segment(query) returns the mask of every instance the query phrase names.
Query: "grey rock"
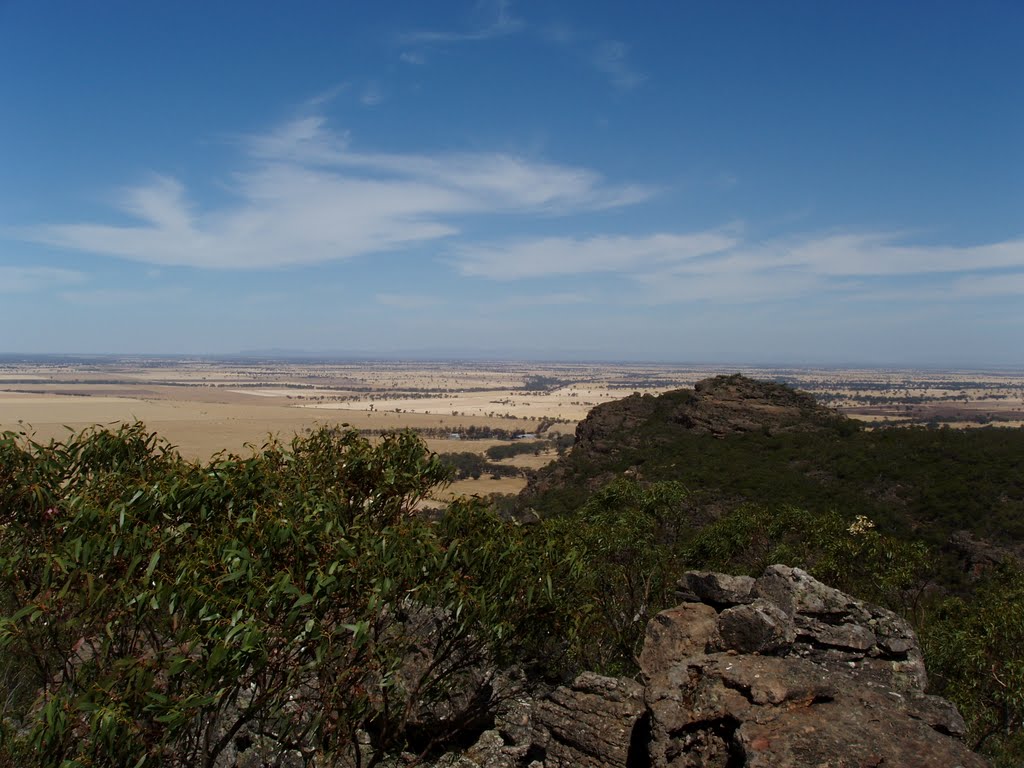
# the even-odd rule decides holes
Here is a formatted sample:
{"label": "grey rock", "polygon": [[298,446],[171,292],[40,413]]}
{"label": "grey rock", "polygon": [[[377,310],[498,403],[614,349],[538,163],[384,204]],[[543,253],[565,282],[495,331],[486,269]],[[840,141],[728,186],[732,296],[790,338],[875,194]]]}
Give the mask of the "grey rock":
{"label": "grey rock", "polygon": [[717,613],[712,606],[699,603],[685,603],[674,608],[660,612],[647,624],[645,642],[638,661],[644,678],[649,679],[674,668],[691,656],[704,654],[716,631]]}
{"label": "grey rock", "polygon": [[[489,675],[487,709],[493,716],[469,748],[426,763],[411,755],[385,758],[382,767],[416,765],[456,768],[615,768],[646,764],[658,768],[748,768],[933,765],[984,768],[990,764],[963,744],[964,722],[952,703],[925,693],[924,668],[917,640],[908,624],[890,611],[854,599],[819,582],[799,569],[773,565],[756,581],[733,580],[718,574],[698,573],[687,579],[708,602],[688,602],[660,613],[648,623],[645,645],[639,659],[643,682],[584,673],[569,685],[533,690],[520,669]],[[235,755],[238,765],[261,766],[256,753]],[[429,619],[416,637],[430,639]]]}
{"label": "grey rock", "polygon": [[937,696],[930,695],[912,696],[907,696],[907,715],[921,720],[938,732],[962,738],[966,732],[966,725],[956,706],[947,700]]}
{"label": "grey rock", "polygon": [[736,576],[704,571],[689,571],[678,581],[678,591],[680,599],[687,602],[701,602],[713,605],[729,606],[747,603],[753,601],[752,592],[755,582],[751,576]]}
{"label": "grey rock", "polygon": [[559,687],[539,706],[537,713],[537,742],[545,751],[544,765],[548,767],[620,768],[626,764],[635,729],[644,711],[643,687],[629,679],[603,677],[592,673],[584,673],[568,687]]}
{"label": "grey rock", "polygon": [[816,580],[803,570],[782,565],[774,565],[767,568],[764,574],[756,580],[753,592],[755,596],[764,598],[774,603],[791,615],[802,614],[833,619],[850,619],[867,621],[870,617],[869,613],[863,610],[863,605],[849,596]]}
{"label": "grey rock", "polygon": [[848,623],[833,625],[818,621],[801,622],[801,633],[812,638],[818,644],[853,651],[866,652],[876,645],[876,636],[870,628],[860,624]]}
{"label": "grey rock", "polygon": [[[645,698],[650,719],[650,762],[658,768],[685,766],[767,766],[950,765],[978,768],[989,764],[956,738],[963,733],[963,722],[952,703],[924,694],[926,680],[919,646],[909,624],[891,612],[857,600],[819,582],[802,570],[773,565],[755,582],[752,602],[725,608],[716,616],[716,633],[705,654],[696,654],[694,638],[703,632],[658,624],[647,638],[657,646],[656,652],[647,653]],[[661,615],[681,620],[688,616],[708,617],[686,603],[686,613],[668,611]],[[677,653],[670,647],[673,636],[684,640]],[[669,670],[656,666],[663,660],[671,664]]]}
{"label": "grey rock", "polygon": [[500,733],[495,730],[488,730],[483,733],[477,741],[467,752],[465,756],[480,768],[516,768],[520,756],[514,748],[510,749],[505,743]]}
{"label": "grey rock", "polygon": [[717,641],[714,646],[719,650],[731,650],[747,654],[766,654],[789,648],[796,638],[796,630],[792,617],[772,602],[759,597],[751,603],[726,609],[719,614],[717,621]]}

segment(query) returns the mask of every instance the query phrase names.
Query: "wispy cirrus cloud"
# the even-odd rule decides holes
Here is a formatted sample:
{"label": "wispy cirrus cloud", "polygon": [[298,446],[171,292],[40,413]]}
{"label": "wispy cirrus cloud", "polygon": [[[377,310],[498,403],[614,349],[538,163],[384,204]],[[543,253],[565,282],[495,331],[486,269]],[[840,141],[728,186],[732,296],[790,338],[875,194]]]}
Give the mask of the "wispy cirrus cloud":
{"label": "wispy cirrus cloud", "polygon": [[136,220],[128,225],[91,222],[53,224],[21,230],[22,239],[61,248],[118,257],[157,265],[228,269],[256,269],[325,262],[396,249],[456,235],[467,216],[505,214],[552,216],[631,205],[649,197],[653,191],[636,185],[610,185],[594,170],[537,161],[502,153],[382,153],[355,150],[348,134],[329,131],[322,116],[305,116],[263,134],[243,138],[241,145],[247,156],[247,167],[231,176],[230,201],[213,207],[195,202],[180,179],[159,175],[122,193],[116,208]]}
{"label": "wispy cirrus cloud", "polygon": [[386,95],[378,82],[374,81],[369,81],[363,89],[360,95],[360,102],[365,106],[373,107],[378,105],[385,101]]}
{"label": "wispy cirrus cloud", "polygon": [[426,58],[422,53],[414,51],[404,51],[399,56],[400,61],[415,66],[423,66],[426,62]]}
{"label": "wispy cirrus cloud", "polygon": [[584,238],[554,237],[485,245],[467,246],[457,249],[453,263],[463,275],[501,280],[509,280],[606,272],[629,273],[667,267],[676,263],[720,252],[737,246],[740,242],[733,236],[717,230],[685,234],[656,234],[644,236],[599,236]]}
{"label": "wispy cirrus cloud", "polygon": [[305,106],[310,109],[318,109],[334,101],[341,94],[350,89],[351,85],[347,82],[340,82],[308,98],[305,103]]}
{"label": "wispy cirrus cloud", "polygon": [[1024,268],[1024,238],[971,246],[923,245],[904,244],[898,234],[868,233],[864,234],[842,234],[808,239],[788,246],[784,243],[767,249],[773,259],[782,265],[803,265],[822,274],[845,276],[896,275],[913,275],[1007,268]]}
{"label": "wispy cirrus cloud", "polygon": [[8,266],[0,265],[0,294],[30,293],[41,290],[51,290],[81,283],[87,279],[83,273],[77,271],[58,268],[30,266]]}
{"label": "wispy cirrus cloud", "polygon": [[375,294],[375,300],[378,304],[396,309],[419,310],[435,308],[444,305],[445,301],[440,297],[423,294],[392,293],[386,292]]}
{"label": "wispy cirrus cloud", "polygon": [[546,25],[539,30],[539,38],[552,45],[570,51],[608,80],[610,85],[621,92],[635,89],[646,81],[647,77],[632,64],[630,55],[631,49],[628,44],[620,40],[604,38],[590,30],[582,29],[564,23],[554,22]]}
{"label": "wispy cirrus cloud", "polygon": [[665,275],[686,277],[698,274],[748,275],[764,273],[806,275],[835,285],[867,285],[873,280],[929,278],[949,283],[960,275],[989,273],[995,270],[1024,270],[1024,239],[1014,239],[992,243],[962,246],[910,244],[898,233],[843,233],[837,234],[792,236],[759,243],[745,243],[703,264],[677,264]]}
{"label": "wispy cirrus cloud", "polygon": [[516,33],[524,29],[525,23],[511,13],[509,0],[481,0],[473,11],[474,23],[466,29],[456,30],[419,29],[406,32],[399,35],[399,42],[407,45],[451,43],[481,41],[502,37]]}
{"label": "wispy cirrus cloud", "polygon": [[809,235],[744,246],[703,264],[678,265],[664,273],[642,277],[651,288],[651,295],[670,302],[706,297],[750,301],[834,295],[849,300],[896,302],[927,302],[1024,293],[1024,239],[963,246],[906,244],[899,234],[854,233],[850,234]]}
{"label": "wispy cirrus cloud", "polygon": [[629,46],[618,40],[607,40],[600,43],[594,51],[591,60],[593,66],[607,77],[612,86],[623,91],[634,89],[643,83],[646,77],[638,72],[631,64],[629,60]]}
{"label": "wispy cirrus cloud", "polygon": [[893,280],[928,281],[927,290],[919,288],[898,294],[903,299],[929,300],[1024,294],[1024,238],[970,246],[914,245],[904,243],[899,235],[878,233],[807,235],[756,243],[748,242],[732,227],[725,230],[579,238],[541,238],[460,247],[454,254],[453,265],[462,275],[502,281],[614,273],[638,288],[637,300],[652,304],[702,301],[753,302],[835,294],[846,299],[883,300],[893,297]]}

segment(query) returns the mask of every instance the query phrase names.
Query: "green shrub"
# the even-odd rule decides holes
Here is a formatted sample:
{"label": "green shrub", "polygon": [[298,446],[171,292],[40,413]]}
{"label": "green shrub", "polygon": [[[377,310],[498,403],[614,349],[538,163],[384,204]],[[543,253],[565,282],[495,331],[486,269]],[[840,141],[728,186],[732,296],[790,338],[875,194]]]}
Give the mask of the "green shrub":
{"label": "green shrub", "polygon": [[[544,614],[554,595],[552,573],[564,565],[552,550],[539,559],[516,537],[484,536],[491,519],[471,504],[450,515],[442,529],[411,514],[417,502],[450,472],[412,433],[392,433],[373,445],[353,431],[321,430],[285,446],[272,441],[248,458],[221,456],[205,465],[188,463],[138,424],[112,431],[96,429],[44,446],[10,433],[0,443],[0,674],[10,682],[4,725],[6,759],[29,751],[39,765],[211,764],[243,729],[273,736],[277,742],[312,756],[355,750],[357,730],[369,732],[379,753],[405,748],[417,703],[441,698],[462,668],[534,643],[533,613]],[[410,606],[443,617],[433,638],[434,661],[412,677],[401,668],[411,643],[401,623]],[[465,724],[454,718],[446,735],[453,738]],[[536,578],[543,588],[520,594]]]}
{"label": "green shrub", "polygon": [[684,558],[695,568],[759,575],[769,564],[780,563],[803,568],[823,582],[856,596],[907,613],[916,606],[930,577],[931,557],[929,549],[922,542],[911,542],[879,532],[873,522],[864,516],[847,518],[835,512],[819,513],[788,506],[775,509],[749,504],[736,508],[700,531],[685,550]]}
{"label": "green shrub", "polygon": [[576,551],[585,564],[578,587],[578,610],[585,623],[577,637],[575,652],[579,666],[611,674],[634,674],[648,619],[672,604],[676,580],[681,573],[681,562],[676,554],[685,521],[679,510],[688,496],[687,490],[677,483],[661,483],[646,487],[630,479],[619,479],[602,488],[574,515],[546,522],[547,526],[565,539],[565,549]]}
{"label": "green shrub", "polygon": [[937,691],[957,704],[968,726],[968,738],[971,745],[992,757],[998,766],[1018,766],[1024,763],[1024,735],[1021,731],[1024,720],[1024,571],[1019,566],[1005,565],[984,577],[969,599],[954,597],[942,601],[927,614],[920,631],[931,681]]}

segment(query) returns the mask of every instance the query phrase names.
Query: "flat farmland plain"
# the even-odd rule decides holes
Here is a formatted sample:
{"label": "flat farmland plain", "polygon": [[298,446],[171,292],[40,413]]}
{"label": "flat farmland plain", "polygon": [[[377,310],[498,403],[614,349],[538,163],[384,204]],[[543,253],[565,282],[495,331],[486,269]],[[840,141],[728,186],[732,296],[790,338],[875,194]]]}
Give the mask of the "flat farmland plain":
{"label": "flat farmland plain", "polygon": [[[0,358],[0,431],[26,432],[43,442],[92,425],[142,421],[190,458],[202,460],[222,451],[245,455],[272,436],[285,440],[321,425],[349,425],[368,435],[408,427],[423,435],[431,449],[440,452],[480,452],[520,435],[571,434],[593,406],[639,392],[656,394],[723,373],[780,381],[812,393],[823,403],[870,423],[945,423],[959,428],[987,424],[1017,427],[1024,425],[1024,371],[992,370],[987,371],[793,368],[789,367],[580,363],[281,360],[138,357],[66,358]],[[461,481],[449,491],[470,493],[515,492],[525,483],[525,476]],[[549,452],[506,460],[526,470],[541,465],[555,455]]]}

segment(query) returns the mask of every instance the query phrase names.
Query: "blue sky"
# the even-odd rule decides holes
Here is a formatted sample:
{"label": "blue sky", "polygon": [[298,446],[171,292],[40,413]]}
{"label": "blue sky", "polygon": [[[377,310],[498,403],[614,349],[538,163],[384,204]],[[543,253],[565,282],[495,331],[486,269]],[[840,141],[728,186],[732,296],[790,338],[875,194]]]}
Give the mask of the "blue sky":
{"label": "blue sky", "polygon": [[0,0],[0,353],[212,353],[282,349],[357,355],[839,364],[1024,365],[1024,6],[1018,2],[472,2],[304,3]]}

